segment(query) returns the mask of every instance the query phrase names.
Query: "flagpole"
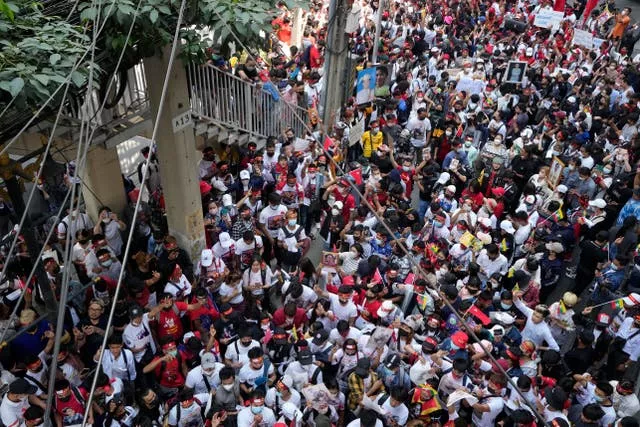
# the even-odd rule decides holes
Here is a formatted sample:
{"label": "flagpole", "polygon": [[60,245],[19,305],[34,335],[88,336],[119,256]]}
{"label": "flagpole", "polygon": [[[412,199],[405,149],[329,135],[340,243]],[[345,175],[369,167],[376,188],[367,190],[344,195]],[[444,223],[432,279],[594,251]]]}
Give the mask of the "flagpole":
{"label": "flagpole", "polygon": [[615,302],[624,298],[623,296],[622,298],[618,298],[595,305],[587,307],[587,308],[591,308],[591,309],[595,308]]}

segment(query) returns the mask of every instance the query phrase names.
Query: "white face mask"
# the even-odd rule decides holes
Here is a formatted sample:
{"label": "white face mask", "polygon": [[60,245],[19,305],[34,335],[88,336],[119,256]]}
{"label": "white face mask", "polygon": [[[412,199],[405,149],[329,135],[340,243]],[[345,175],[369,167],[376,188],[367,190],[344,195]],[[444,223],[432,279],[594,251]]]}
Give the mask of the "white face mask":
{"label": "white face mask", "polygon": [[332,215],[334,216],[338,216],[340,214],[340,210],[334,208],[334,209],[331,210]]}
{"label": "white face mask", "polygon": [[222,386],[224,390],[229,391],[233,390],[235,384],[223,384]]}
{"label": "white face mask", "polygon": [[111,218],[107,217],[108,218],[103,218],[102,221],[104,224],[107,224],[111,222]]}

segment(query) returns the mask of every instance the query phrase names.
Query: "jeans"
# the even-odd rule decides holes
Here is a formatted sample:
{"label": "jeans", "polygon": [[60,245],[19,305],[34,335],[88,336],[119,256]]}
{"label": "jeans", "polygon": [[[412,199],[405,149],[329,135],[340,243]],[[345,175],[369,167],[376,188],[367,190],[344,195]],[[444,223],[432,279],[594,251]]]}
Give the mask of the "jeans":
{"label": "jeans", "polygon": [[418,213],[420,219],[424,219],[424,217],[426,213],[430,206],[430,201],[420,200],[419,203]]}

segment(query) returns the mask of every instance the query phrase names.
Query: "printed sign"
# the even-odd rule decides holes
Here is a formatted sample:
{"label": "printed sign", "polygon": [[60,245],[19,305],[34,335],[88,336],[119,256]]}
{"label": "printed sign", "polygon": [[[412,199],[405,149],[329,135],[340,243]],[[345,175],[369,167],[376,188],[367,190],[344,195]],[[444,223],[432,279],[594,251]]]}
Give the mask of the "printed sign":
{"label": "printed sign", "polygon": [[558,28],[561,21],[562,21],[565,12],[559,12],[551,10],[541,10],[535,17],[534,21],[534,25],[538,27],[545,28]]}
{"label": "printed sign", "polygon": [[589,49],[592,49],[594,45],[593,39],[593,35],[588,31],[577,29],[575,29],[574,34],[573,41],[573,45],[583,46]]}

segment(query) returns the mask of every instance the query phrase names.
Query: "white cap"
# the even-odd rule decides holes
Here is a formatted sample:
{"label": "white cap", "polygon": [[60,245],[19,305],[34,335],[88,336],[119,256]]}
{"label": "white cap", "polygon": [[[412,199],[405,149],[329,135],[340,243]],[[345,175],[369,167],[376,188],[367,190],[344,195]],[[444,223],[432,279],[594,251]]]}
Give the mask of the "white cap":
{"label": "white cap", "polygon": [[492,239],[490,235],[486,233],[482,232],[477,232],[476,237],[484,244],[482,245],[486,245],[492,242]]}
{"label": "white cap", "polygon": [[222,196],[222,203],[224,207],[227,207],[232,205],[232,198],[230,194],[226,194]]}
{"label": "white cap", "polygon": [[511,234],[515,233],[515,229],[512,223],[508,220],[504,220],[500,222],[500,229],[510,234]]}
{"label": "white cap", "polygon": [[339,201],[336,201],[333,205],[333,207],[339,210],[342,210],[344,206],[343,202]]}
{"label": "white cap", "polygon": [[439,177],[437,181],[436,180],[436,184],[440,184],[442,185],[446,184],[449,180],[450,178],[450,174],[447,172],[443,172]]}
{"label": "white cap", "polygon": [[478,219],[478,223],[479,221],[483,226],[488,228],[492,226],[492,222],[491,219],[484,217]]}
{"label": "white cap", "polygon": [[249,171],[245,170],[241,170],[239,175],[241,180],[250,179],[250,175]]}
{"label": "white cap", "polygon": [[293,379],[290,375],[286,374],[279,380],[288,388],[291,389],[293,386]]}
{"label": "white cap", "polygon": [[228,232],[221,232],[219,236],[219,242],[221,246],[225,249],[229,249],[232,246],[234,242],[231,238]]}
{"label": "white cap", "polygon": [[395,307],[392,301],[390,300],[385,300],[380,307],[377,312],[378,317],[383,318],[390,314],[389,313],[393,311]]}
{"label": "white cap", "polygon": [[286,418],[290,420],[295,420],[296,423],[301,421],[303,415],[301,411],[297,407],[294,403],[290,402],[286,402],[281,406],[282,415]]}
{"label": "white cap", "polygon": [[515,318],[513,316],[506,312],[492,312],[491,314],[490,312],[490,317],[494,319],[497,322],[503,325],[507,326],[512,324],[515,322]]}
{"label": "white cap", "polygon": [[213,259],[213,253],[211,249],[204,249],[202,252],[201,256],[201,260],[200,262],[202,267],[208,267],[212,265]]}
{"label": "white cap", "polygon": [[533,131],[531,128],[527,127],[528,128],[523,129],[521,133],[520,134],[521,137],[531,138],[532,134],[533,136]]}
{"label": "white cap", "polygon": [[529,195],[525,197],[525,202],[531,204],[535,203],[535,196],[533,195]]}
{"label": "white cap", "polygon": [[568,97],[567,101],[570,103],[576,103],[576,98],[575,96],[571,96],[569,97]]}
{"label": "white cap", "polygon": [[600,198],[601,199],[597,199],[590,201],[589,202],[589,206],[593,206],[598,208],[603,209],[605,208],[607,204],[604,200]]}
{"label": "white cap", "polygon": [[528,47],[526,50],[526,56],[533,56],[533,49],[532,47]]}
{"label": "white cap", "polygon": [[636,293],[630,293],[628,296],[623,298],[623,302],[625,305],[634,306],[640,304],[640,294]]}
{"label": "white cap", "polygon": [[456,188],[455,185],[450,185],[446,187],[446,190],[452,193],[455,193],[456,192]]}
{"label": "white cap", "polygon": [[560,193],[567,193],[568,189],[568,187],[562,184],[561,184],[557,186],[556,190]]}
{"label": "white cap", "polygon": [[564,248],[562,244],[558,242],[549,242],[545,244],[545,248],[548,250],[558,254],[563,252]]}

